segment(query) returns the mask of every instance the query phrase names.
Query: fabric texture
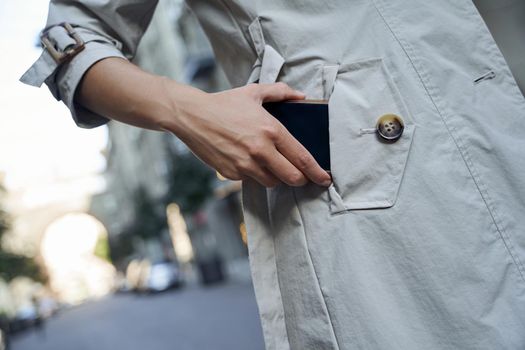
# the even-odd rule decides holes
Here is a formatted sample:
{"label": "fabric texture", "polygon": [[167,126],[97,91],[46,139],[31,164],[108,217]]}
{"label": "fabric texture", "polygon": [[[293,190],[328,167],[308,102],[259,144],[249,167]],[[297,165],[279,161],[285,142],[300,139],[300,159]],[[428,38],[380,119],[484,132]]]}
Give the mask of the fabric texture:
{"label": "fabric texture", "polygon": [[[422,1],[418,0],[305,0],[299,1],[187,0],[211,41],[218,60],[234,87],[249,83],[282,81],[306,93],[309,98],[329,98],[331,154],[334,184],[328,189],[311,184],[296,189],[283,185],[269,190],[251,181],[243,182],[243,199],[252,274],[267,349],[525,349],[525,206],[525,101],[507,64],[471,0]],[[100,34],[100,40],[122,43],[123,57],[132,56],[156,1],[92,1],[51,2],[50,23],[65,21]],[[113,50],[95,53],[95,46],[80,54],[91,57],[72,62],[47,83],[85,125],[97,125],[88,121],[92,116],[76,109],[70,97],[78,81],[90,64],[107,55],[119,54]],[[385,144],[371,134],[363,133],[384,113],[398,113],[407,125],[402,137],[395,143]]]}

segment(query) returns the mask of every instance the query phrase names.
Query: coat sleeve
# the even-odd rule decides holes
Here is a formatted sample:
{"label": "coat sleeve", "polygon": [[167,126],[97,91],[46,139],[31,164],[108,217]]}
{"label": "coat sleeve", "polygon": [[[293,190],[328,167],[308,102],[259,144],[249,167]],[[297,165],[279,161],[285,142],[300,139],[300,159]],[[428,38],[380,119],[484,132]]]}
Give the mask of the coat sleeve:
{"label": "coat sleeve", "polygon": [[76,89],[86,71],[96,62],[106,57],[118,57],[130,59],[135,55],[138,44],[150,22],[158,0],[51,0],[46,25],[48,38],[60,52],[76,42],[61,24],[65,22],[70,24],[78,35],[85,43],[85,48],[65,63],[58,64],[45,47],[39,58],[19,80],[24,83],[39,87],[45,82],[53,95],[58,100],[62,100],[69,109],[75,122],[79,127],[92,128],[107,123],[108,119],[92,112],[75,103],[74,98]]}

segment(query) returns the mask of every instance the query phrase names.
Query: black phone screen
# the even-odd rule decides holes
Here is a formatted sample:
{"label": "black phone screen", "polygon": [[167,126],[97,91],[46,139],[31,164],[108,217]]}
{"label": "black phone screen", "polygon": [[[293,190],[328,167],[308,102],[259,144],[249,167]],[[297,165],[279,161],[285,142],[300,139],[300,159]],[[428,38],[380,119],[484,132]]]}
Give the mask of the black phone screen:
{"label": "black phone screen", "polygon": [[263,103],[264,108],[284,125],[287,129],[312,155],[323,169],[330,171],[329,123],[328,101],[324,100],[292,100],[294,101],[272,102]]}

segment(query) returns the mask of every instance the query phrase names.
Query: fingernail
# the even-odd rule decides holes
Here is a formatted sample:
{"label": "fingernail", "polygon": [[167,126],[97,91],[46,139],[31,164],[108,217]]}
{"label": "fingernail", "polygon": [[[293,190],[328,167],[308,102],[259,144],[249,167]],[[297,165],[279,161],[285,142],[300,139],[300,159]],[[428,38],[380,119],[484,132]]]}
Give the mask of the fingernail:
{"label": "fingernail", "polygon": [[332,182],[331,179],[326,179],[328,180],[324,180],[322,183],[323,186],[328,187],[330,186]]}

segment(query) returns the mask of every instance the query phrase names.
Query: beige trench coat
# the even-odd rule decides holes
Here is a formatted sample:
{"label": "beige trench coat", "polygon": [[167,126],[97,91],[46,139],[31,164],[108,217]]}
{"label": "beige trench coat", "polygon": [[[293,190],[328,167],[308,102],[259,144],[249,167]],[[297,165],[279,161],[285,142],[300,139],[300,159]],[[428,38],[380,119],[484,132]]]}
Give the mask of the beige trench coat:
{"label": "beige trench coat", "polygon": [[[268,190],[253,182],[243,182],[243,200],[253,278],[267,349],[525,349],[525,101],[503,57],[471,0],[286,0],[188,0],[213,45],[218,60],[234,87],[255,81],[264,82],[283,81],[314,98],[330,98],[330,147],[334,185],[327,189],[311,184],[296,189],[284,185]],[[108,56],[132,57],[157,3],[151,0],[51,1],[48,25],[69,21],[88,46],[69,63],[59,68],[46,51],[21,80],[39,86],[45,81],[56,98],[65,102],[80,127],[94,127],[108,120],[75,104],[73,94],[84,72],[95,62]],[[386,144],[365,129],[373,128],[379,116],[392,112],[404,118],[405,129],[399,141]],[[49,33],[60,50],[74,42],[60,26]]]}

